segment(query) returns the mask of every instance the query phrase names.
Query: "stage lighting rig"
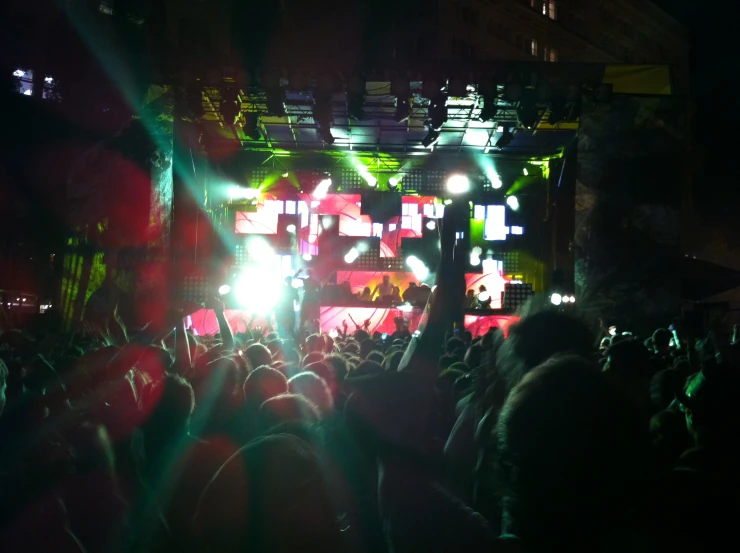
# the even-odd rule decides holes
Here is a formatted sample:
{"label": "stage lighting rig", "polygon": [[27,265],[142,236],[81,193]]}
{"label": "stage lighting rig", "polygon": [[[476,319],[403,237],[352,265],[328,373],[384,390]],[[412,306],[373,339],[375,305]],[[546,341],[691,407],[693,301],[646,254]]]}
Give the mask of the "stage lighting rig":
{"label": "stage lighting rig", "polygon": [[505,127],[503,133],[500,137],[495,144],[496,148],[502,149],[509,145],[514,139],[514,134],[509,127]]}
{"label": "stage lighting rig", "polygon": [[498,107],[496,103],[496,94],[489,94],[482,97],[483,101],[483,106],[479,118],[481,122],[487,122],[495,119],[498,113]]}
{"label": "stage lighting rig", "polygon": [[411,94],[410,84],[408,80],[403,78],[397,77],[392,80],[390,92],[397,98],[394,118],[396,122],[400,123],[408,119],[411,113],[411,106],[410,102]]}
{"label": "stage lighting rig", "polygon": [[243,133],[251,139],[257,141],[263,138],[262,134],[259,128],[260,122],[259,115],[252,113],[245,113],[244,116]]}
{"label": "stage lighting rig", "polygon": [[333,117],[332,114],[332,102],[331,93],[323,90],[317,90],[314,94],[313,118],[317,128],[317,132],[324,142],[331,145],[335,139],[330,130]]}
{"label": "stage lighting rig", "polygon": [[430,99],[430,103],[428,108],[429,124],[430,128],[436,131],[439,131],[448,119],[447,96],[443,94],[441,94],[436,97]]}
{"label": "stage lighting rig", "polygon": [[355,77],[349,80],[347,88],[347,111],[350,118],[360,121],[365,119],[364,109],[366,85],[365,81],[359,77]]}
{"label": "stage lighting rig", "polygon": [[448,192],[452,194],[464,194],[470,190],[470,185],[468,177],[464,175],[456,174],[449,177],[446,184]]}
{"label": "stage lighting rig", "polygon": [[428,133],[422,140],[422,144],[425,148],[429,148],[434,145],[438,141],[440,137],[440,133],[438,130],[430,129]]}
{"label": "stage lighting rig", "polygon": [[227,125],[235,125],[241,112],[242,102],[236,83],[223,83],[221,90],[221,99],[219,107],[219,111]]}

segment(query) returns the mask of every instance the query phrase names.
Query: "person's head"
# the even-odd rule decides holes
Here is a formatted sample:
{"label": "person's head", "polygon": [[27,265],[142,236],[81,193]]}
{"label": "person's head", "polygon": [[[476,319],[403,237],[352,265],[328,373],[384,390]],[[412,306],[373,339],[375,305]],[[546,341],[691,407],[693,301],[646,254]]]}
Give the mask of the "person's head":
{"label": "person's head", "polygon": [[653,333],[652,340],[652,345],[656,354],[663,355],[668,354],[669,346],[671,338],[671,334],[669,330],[663,328],[659,328]]}
{"label": "person's head", "polygon": [[272,362],[272,355],[269,349],[265,346],[258,343],[248,346],[244,354],[247,360],[250,370],[265,365],[269,366]]}
{"label": "person's head", "polygon": [[372,351],[367,355],[366,360],[375,362],[382,365],[385,359],[385,356],[379,351]]}
{"label": "person's head", "polygon": [[323,353],[319,351],[314,351],[304,356],[301,365],[304,368],[311,364],[323,361],[324,357]]}
{"label": "person's head", "polygon": [[372,339],[368,337],[361,342],[360,347],[360,357],[365,360],[371,352],[380,350],[380,347]]}
{"label": "person's head", "polygon": [[279,424],[292,421],[303,422],[311,424],[319,422],[321,418],[318,408],[302,395],[298,394],[285,393],[274,397],[267,400],[260,406],[258,418],[258,426],[263,432]]}
{"label": "person's head", "polygon": [[164,437],[178,438],[185,434],[189,431],[190,420],[195,408],[195,398],[192,386],[183,378],[177,375],[166,374],[163,379],[159,382],[149,384],[142,392],[142,402],[154,406],[150,416],[143,426],[145,435],[159,441]]}
{"label": "person's head", "polygon": [[404,354],[402,351],[395,351],[387,355],[382,364],[384,370],[393,372],[397,371]]}
{"label": "person's head", "polygon": [[473,289],[469,289],[468,291],[467,289],[466,296],[468,298],[474,298],[475,294],[475,292]]}
{"label": "person's head", "polygon": [[284,282],[285,286],[290,287],[292,287],[292,278],[293,277],[287,276],[284,278]]}
{"label": "person's head", "polygon": [[366,360],[361,362],[353,372],[353,376],[357,377],[364,376],[375,375],[379,374],[383,372],[383,367],[375,361]]}
{"label": "person's head", "polygon": [[340,550],[340,535],[330,489],[326,482],[324,469],[316,452],[305,440],[287,433],[280,433],[263,437],[243,447],[224,464],[204,490],[195,514],[193,528],[197,550],[236,553],[244,551],[259,551],[265,553],[300,551],[307,553],[335,553]]}
{"label": "person's head", "polygon": [[390,282],[390,276],[388,275],[384,275],[382,280],[384,284],[389,284]]}
{"label": "person's head", "polygon": [[569,355],[554,358],[529,371],[511,391],[502,409],[497,428],[496,472],[502,496],[504,531],[515,534],[535,549],[546,546],[548,550],[576,550],[591,546],[598,550],[599,540],[611,530],[620,530],[628,513],[631,486],[635,485],[649,468],[650,441],[643,419],[630,402],[611,386],[595,365],[580,357]]}
{"label": "person's head", "polygon": [[409,285],[410,290],[412,288],[416,288],[417,286],[418,285],[414,282],[410,282]]}
{"label": "person's head", "polygon": [[243,388],[245,400],[248,406],[258,408],[265,401],[271,398],[288,392],[288,387],[287,380],[283,373],[271,367],[263,365],[250,372],[245,381]]}
{"label": "person's head", "polygon": [[496,364],[499,372],[508,382],[510,387],[515,386],[529,371],[554,355],[561,353],[571,353],[587,357],[591,354],[594,340],[590,331],[581,321],[563,313],[555,311],[541,311],[525,317],[518,324],[510,326],[508,338],[501,343],[496,355]]}
{"label": "person's head", "polygon": [[325,345],[325,341],[323,336],[319,334],[312,334],[307,337],[305,341],[305,353],[319,352],[323,352]]}
{"label": "person's head", "polygon": [[371,294],[371,289],[368,287],[364,287],[362,294],[363,296],[367,296]]}
{"label": "person's head", "polygon": [[625,340],[612,345],[607,352],[607,361],[605,370],[614,372],[621,375],[628,376],[647,376],[650,369],[650,360],[649,353],[642,344],[635,340]]}
{"label": "person's head", "polygon": [[393,290],[393,294],[400,294],[400,287],[394,285],[392,289]]}
{"label": "person's head", "polygon": [[324,361],[333,373],[336,382],[339,389],[341,386],[348,374],[348,368],[346,360],[340,355],[336,354],[332,354],[325,357]]}
{"label": "person's head", "polygon": [[318,408],[320,413],[325,416],[333,410],[333,399],[332,394],[325,380],[312,371],[304,371],[290,378],[288,382],[289,392],[293,394],[299,394],[305,397],[314,405]]}
{"label": "person's head", "polygon": [[480,285],[479,288],[479,293],[481,293],[487,291],[487,287],[486,289],[485,285]]}

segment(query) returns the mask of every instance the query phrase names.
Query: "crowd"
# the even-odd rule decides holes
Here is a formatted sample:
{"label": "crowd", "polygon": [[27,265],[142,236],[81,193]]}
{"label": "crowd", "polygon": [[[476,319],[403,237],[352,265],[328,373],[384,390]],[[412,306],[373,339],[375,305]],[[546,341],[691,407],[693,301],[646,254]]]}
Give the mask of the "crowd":
{"label": "crowd", "polygon": [[219,319],[220,334],[197,337],[185,330],[181,313],[173,316],[174,331],[156,336],[148,329],[130,333],[115,319],[105,331],[76,333],[4,331],[0,338],[0,543],[1,551],[122,552],[415,552],[693,551],[731,547],[738,493],[736,381],[738,358],[734,343],[713,332],[703,341],[690,340],[678,330],[661,329],[645,339],[627,334],[594,333],[578,319],[551,309],[528,314],[504,336],[495,329],[481,337],[446,332],[444,281],[433,294],[427,322],[419,337],[402,329],[384,341],[361,328],[337,335],[317,334],[287,338],[260,328],[233,336],[218,300],[211,304]]}

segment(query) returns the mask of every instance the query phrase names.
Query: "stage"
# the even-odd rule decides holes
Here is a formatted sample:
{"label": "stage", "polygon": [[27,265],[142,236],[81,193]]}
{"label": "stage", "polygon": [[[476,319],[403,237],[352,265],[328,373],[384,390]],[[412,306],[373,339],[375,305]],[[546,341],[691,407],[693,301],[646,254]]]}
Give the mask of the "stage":
{"label": "stage", "polygon": [[[423,313],[423,308],[415,308],[407,305],[399,306],[377,306],[373,304],[359,305],[322,305],[320,309],[320,327],[322,332],[329,333],[338,328],[342,328],[343,322],[347,321],[349,333],[354,332],[355,328],[352,319],[362,326],[365,321],[369,321],[368,331],[371,333],[392,334],[395,330],[394,318],[401,317],[405,319],[411,332],[416,332]],[[465,310],[464,327],[475,337],[483,335],[492,327],[499,327],[506,335],[510,325],[518,321],[519,317],[504,310]],[[259,327],[266,328],[269,320],[264,316],[253,316],[248,310],[236,309],[225,309],[225,315],[234,333],[243,333],[249,328]],[[201,309],[188,317],[188,326],[198,335],[213,335],[219,331],[218,322],[213,310]]]}

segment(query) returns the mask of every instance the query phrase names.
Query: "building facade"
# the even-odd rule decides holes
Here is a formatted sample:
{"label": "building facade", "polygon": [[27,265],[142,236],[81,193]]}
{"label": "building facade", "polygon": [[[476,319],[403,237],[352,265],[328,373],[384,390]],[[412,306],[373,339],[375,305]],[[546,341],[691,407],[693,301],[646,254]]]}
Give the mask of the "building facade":
{"label": "building facade", "polygon": [[439,18],[447,24],[441,26],[440,54],[443,59],[466,58],[484,60],[507,60],[647,65],[651,64],[670,65],[673,71],[674,86],[678,92],[688,92],[689,52],[689,37],[686,29],[654,4],[646,0],[442,0],[439,7]]}

